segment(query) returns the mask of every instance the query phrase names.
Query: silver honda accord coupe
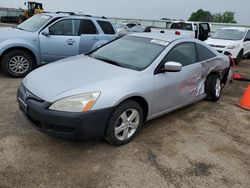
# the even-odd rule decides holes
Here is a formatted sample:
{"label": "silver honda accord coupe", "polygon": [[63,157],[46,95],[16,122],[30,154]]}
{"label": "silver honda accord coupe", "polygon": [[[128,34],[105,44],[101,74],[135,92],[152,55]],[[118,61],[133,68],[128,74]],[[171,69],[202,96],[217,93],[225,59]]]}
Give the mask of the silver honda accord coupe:
{"label": "silver honda accord coupe", "polygon": [[204,43],[194,39],[175,36],[167,36],[163,34],[145,33],[141,34],[132,34],[111,42],[87,54],[64,59],[42,67],[35,70],[26,76],[19,87],[17,95],[18,103],[21,110],[34,126],[44,133],[56,136],[73,139],[88,139],[96,137],[104,137],[110,143],[114,145],[123,145],[132,140],[140,130],[144,122],[160,116],[192,103],[205,99],[212,101],[216,101],[220,98],[222,90],[231,74],[229,57],[219,53]]}

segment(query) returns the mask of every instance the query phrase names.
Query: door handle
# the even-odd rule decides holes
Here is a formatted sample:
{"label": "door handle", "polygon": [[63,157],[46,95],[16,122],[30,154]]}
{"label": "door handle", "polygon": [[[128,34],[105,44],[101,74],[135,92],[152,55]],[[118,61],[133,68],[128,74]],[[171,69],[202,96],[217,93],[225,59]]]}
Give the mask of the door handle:
{"label": "door handle", "polygon": [[68,45],[72,45],[76,42],[72,39],[69,39],[66,41]]}

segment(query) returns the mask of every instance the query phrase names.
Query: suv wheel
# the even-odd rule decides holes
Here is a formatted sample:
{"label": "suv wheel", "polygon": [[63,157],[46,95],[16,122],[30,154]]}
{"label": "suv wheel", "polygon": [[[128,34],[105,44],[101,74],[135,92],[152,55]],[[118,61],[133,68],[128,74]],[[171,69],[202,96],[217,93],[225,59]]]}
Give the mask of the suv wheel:
{"label": "suv wheel", "polygon": [[123,145],[129,142],[135,137],[139,130],[142,124],[143,120],[143,112],[141,106],[136,102],[132,100],[128,100],[120,104],[117,108],[112,114],[110,120],[109,120],[105,138],[110,144],[118,146]]}
{"label": "suv wheel", "polygon": [[6,53],[3,57],[1,63],[2,69],[4,73],[13,77],[15,77],[17,78],[26,76],[32,69],[33,68],[34,60],[32,56],[28,53],[26,51],[20,50],[14,50]]}
{"label": "suv wheel", "polygon": [[207,98],[206,99],[210,101],[218,101],[219,97],[220,98],[222,90],[222,85],[221,80],[218,74],[212,74],[208,76],[205,84],[205,88],[207,96]]}

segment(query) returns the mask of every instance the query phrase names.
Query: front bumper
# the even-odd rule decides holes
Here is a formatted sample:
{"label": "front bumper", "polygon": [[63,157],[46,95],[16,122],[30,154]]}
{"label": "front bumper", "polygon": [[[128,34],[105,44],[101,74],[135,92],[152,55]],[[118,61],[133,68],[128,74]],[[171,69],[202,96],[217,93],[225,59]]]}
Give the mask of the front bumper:
{"label": "front bumper", "polygon": [[18,104],[20,109],[31,122],[34,126],[42,132],[51,135],[71,139],[87,139],[103,137],[105,133],[107,123],[109,118],[115,107],[98,110],[81,113],[61,112],[56,111],[48,110],[48,107],[52,104],[38,98],[27,90],[21,85],[18,90],[17,95]]}
{"label": "front bumper", "polygon": [[239,53],[237,49],[232,49],[222,48],[218,48],[214,47],[214,49],[218,51],[218,52],[223,54],[226,55],[230,56],[234,59],[236,59],[238,55],[238,53]]}

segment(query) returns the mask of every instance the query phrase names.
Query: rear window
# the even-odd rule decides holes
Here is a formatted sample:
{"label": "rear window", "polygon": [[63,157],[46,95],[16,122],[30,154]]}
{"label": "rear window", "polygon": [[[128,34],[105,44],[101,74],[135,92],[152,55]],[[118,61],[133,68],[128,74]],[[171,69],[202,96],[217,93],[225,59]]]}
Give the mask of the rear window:
{"label": "rear window", "polygon": [[172,23],[170,27],[170,29],[176,29],[187,30],[192,31],[193,29],[192,28],[192,24],[190,23],[186,23],[181,22],[177,23]]}
{"label": "rear window", "polygon": [[211,50],[204,46],[200,44],[196,43],[197,47],[198,57],[199,61],[204,61],[215,57],[216,56]]}
{"label": "rear window", "polygon": [[113,27],[110,22],[102,21],[97,21],[101,28],[105,34],[115,34],[114,28]]}
{"label": "rear window", "polygon": [[80,26],[80,34],[97,34],[97,30],[95,24],[90,20],[85,19],[87,20],[82,20]]}

